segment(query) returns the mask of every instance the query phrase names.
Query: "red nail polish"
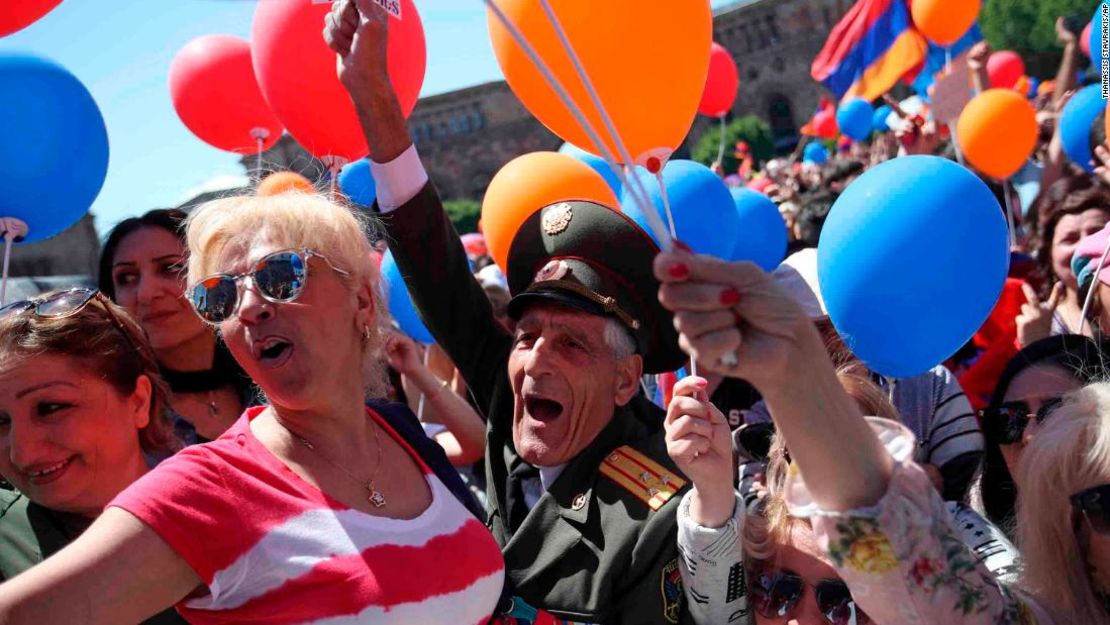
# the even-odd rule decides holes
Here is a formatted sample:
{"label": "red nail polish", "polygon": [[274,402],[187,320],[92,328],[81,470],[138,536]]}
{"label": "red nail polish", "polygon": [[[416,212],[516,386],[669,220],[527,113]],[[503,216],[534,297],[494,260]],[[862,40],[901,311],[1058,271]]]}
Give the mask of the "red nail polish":
{"label": "red nail polish", "polygon": [[679,263],[671,266],[668,270],[668,274],[673,278],[678,279],[683,279],[689,276],[689,268],[684,264]]}
{"label": "red nail polish", "polygon": [[741,296],[740,292],[733,288],[729,288],[722,292],[720,296],[720,301],[722,304],[730,306],[739,303]]}
{"label": "red nail polish", "polygon": [[694,253],[693,249],[682,241],[677,239],[672,242],[676,248],[682,251],[692,254]]}

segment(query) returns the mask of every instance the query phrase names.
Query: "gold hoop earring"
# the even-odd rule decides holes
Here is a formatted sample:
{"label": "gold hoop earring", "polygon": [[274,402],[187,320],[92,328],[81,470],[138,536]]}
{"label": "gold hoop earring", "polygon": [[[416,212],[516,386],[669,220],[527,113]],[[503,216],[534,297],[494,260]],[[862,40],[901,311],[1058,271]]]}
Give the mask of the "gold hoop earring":
{"label": "gold hoop earring", "polygon": [[371,339],[371,335],[372,335],[369,325],[365,325],[363,331],[363,338],[368,341]]}

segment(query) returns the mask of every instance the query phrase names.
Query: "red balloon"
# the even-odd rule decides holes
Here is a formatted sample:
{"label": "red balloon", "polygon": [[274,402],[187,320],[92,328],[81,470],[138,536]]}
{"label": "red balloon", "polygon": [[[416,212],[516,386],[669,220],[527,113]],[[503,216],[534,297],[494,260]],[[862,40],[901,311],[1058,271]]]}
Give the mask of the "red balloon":
{"label": "red balloon", "polygon": [[698,112],[704,115],[712,117],[721,117],[725,115],[732,109],[738,94],[740,80],[737,66],[733,58],[727,49],[714,42],[711,47],[709,70],[701,101],[698,108]]}
{"label": "red balloon", "polygon": [[[336,54],[323,42],[322,33],[331,3],[316,4],[308,0],[267,0],[258,2],[252,26],[253,65],[262,92],[273,111],[297,141],[317,157],[333,156],[353,161],[368,155],[368,148],[352,102],[336,74]],[[426,45],[421,19],[412,0],[401,0],[403,20],[389,19],[388,63],[391,80],[403,112],[406,118],[415,106],[423,83],[426,65]]]}
{"label": "red balloon", "polygon": [[254,153],[258,148],[257,137],[263,138],[263,150],[272,147],[282,135],[282,125],[269,108],[256,82],[252,65],[250,44],[246,40],[229,35],[207,35],[192,40],[179,51],[172,61],[169,72],[169,86],[174,108],[183,122],[198,138],[219,149],[239,153]]}
{"label": "red balloon", "polygon": [[1082,51],[1086,56],[1091,57],[1090,44],[1090,37],[1093,21],[1087,24],[1079,38],[1079,45]]}
{"label": "red balloon", "polygon": [[834,138],[838,135],[839,130],[834,111],[821,111],[814,116],[813,121],[815,130],[820,138]]}
{"label": "red balloon", "polygon": [[38,20],[60,4],[61,0],[6,0],[0,14],[0,37],[6,36],[22,29]]}
{"label": "red balloon", "polygon": [[1024,63],[1020,56],[1016,52],[1004,50],[992,53],[988,60],[987,69],[991,87],[998,88],[1012,89],[1021,77],[1025,75],[1026,71]]}

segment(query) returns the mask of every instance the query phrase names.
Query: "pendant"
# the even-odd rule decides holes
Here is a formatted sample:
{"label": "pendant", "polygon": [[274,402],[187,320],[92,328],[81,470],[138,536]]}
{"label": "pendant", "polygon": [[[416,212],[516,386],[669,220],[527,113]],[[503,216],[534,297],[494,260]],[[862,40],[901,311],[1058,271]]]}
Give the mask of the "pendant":
{"label": "pendant", "polygon": [[383,494],[374,488],[372,484],[368,484],[367,487],[369,491],[368,501],[378,508],[385,506],[387,502]]}

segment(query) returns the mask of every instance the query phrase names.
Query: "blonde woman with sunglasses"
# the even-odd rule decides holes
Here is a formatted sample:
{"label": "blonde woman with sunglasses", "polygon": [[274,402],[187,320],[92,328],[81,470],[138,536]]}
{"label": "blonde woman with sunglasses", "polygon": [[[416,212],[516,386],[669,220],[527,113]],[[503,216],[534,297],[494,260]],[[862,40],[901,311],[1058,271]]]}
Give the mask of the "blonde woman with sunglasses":
{"label": "blonde woman with sunglasses", "polygon": [[173,604],[190,623],[478,623],[487,621],[500,599],[504,577],[504,560],[455,470],[406,407],[365,398],[381,396],[383,306],[365,224],[357,212],[314,195],[230,198],[208,203],[191,216],[188,228],[190,302],[202,319],[216,327],[237,362],[267,396],[270,405],[250,408],[218,440],[184,449],[123,491],[80,539],[34,569],[0,586],[0,623],[135,623]]}

